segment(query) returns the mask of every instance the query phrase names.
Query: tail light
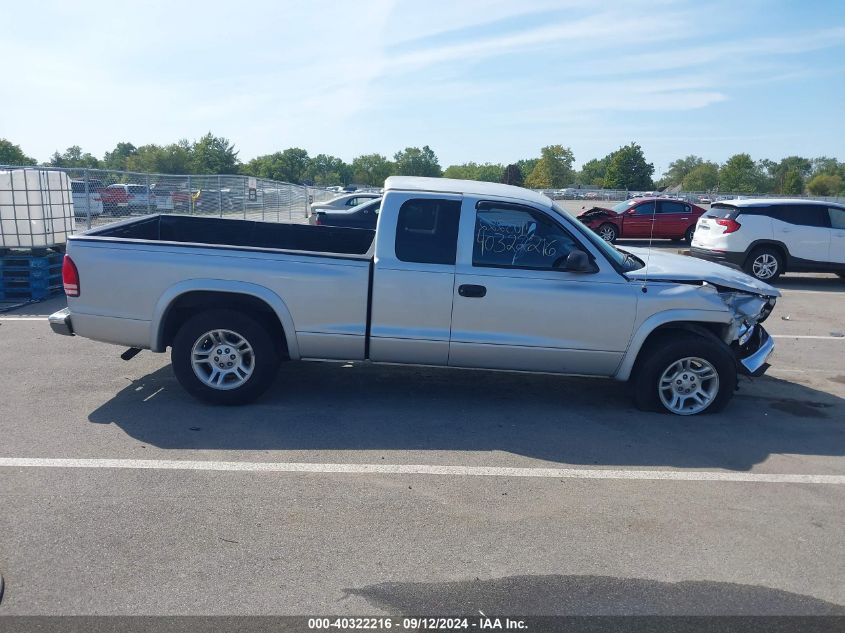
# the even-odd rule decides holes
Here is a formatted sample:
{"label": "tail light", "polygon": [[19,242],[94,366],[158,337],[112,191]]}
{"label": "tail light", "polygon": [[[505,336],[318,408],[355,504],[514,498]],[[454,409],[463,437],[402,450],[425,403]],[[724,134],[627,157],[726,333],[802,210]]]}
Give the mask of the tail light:
{"label": "tail light", "polygon": [[732,233],[738,230],[742,226],[733,219],[727,218],[725,219],[717,219],[715,223],[726,228],[723,233],[724,234]]}
{"label": "tail light", "polygon": [[80,294],[80,284],[78,271],[76,265],[68,255],[64,255],[62,270],[63,287],[66,295],[70,297],[78,297]]}
{"label": "tail light", "polygon": [[319,213],[315,215],[315,225],[322,225],[323,223],[323,215]]}

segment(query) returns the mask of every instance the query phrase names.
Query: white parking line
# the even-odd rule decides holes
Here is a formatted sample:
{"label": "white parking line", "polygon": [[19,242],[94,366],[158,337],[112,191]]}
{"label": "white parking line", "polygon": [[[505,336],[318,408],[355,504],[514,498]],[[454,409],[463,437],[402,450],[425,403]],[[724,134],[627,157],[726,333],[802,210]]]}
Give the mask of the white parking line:
{"label": "white parking line", "polygon": [[708,471],[547,468],[438,465],[266,462],[112,459],[29,458],[0,458],[0,467],[28,468],[138,469],[191,471],[294,473],[332,474],[421,475],[580,479],[693,481],[845,485],[845,475],[784,474]]}
{"label": "white parking line", "polygon": [[0,317],[0,322],[28,321],[47,321],[48,318],[45,316],[15,316],[14,315],[10,316]]}

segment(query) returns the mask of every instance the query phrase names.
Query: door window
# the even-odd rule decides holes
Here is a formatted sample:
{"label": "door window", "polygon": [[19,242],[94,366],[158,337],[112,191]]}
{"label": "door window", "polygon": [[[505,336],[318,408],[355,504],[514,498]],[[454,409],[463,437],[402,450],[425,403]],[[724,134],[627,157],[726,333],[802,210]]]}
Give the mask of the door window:
{"label": "door window", "polygon": [[634,213],[637,215],[652,215],[655,211],[655,202],[651,201],[639,205],[635,207]]}
{"label": "door window", "polygon": [[667,201],[662,201],[660,204],[660,208],[659,212],[663,214],[679,214],[686,213],[688,209],[687,205],[679,202]]}
{"label": "door window", "polygon": [[845,209],[835,208],[828,208],[828,211],[830,222],[831,227],[835,229],[845,229]]}
{"label": "door window", "polygon": [[773,207],[771,215],[776,219],[795,225],[815,227],[828,227],[830,219],[826,208],[819,205],[802,205],[798,204],[792,205],[787,204]]}
{"label": "door window", "polygon": [[411,199],[403,202],[398,214],[395,248],[396,257],[402,261],[411,262],[454,265],[456,258],[457,239],[461,202],[454,200],[424,199]]}
{"label": "door window", "polygon": [[558,267],[572,251],[578,248],[578,244],[568,233],[549,217],[538,211],[517,206],[494,203],[483,203],[477,210],[473,251],[473,266],[506,267],[546,270]]}

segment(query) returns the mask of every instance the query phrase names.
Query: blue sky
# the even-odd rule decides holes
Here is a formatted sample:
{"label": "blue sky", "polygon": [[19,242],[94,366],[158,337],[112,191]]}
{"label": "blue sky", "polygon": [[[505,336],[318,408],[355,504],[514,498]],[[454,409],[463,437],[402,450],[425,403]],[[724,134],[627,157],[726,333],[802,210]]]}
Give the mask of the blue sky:
{"label": "blue sky", "polygon": [[356,0],[352,2],[115,2],[111,1],[49,2],[7,3],[0,29],[6,71],[0,85],[0,133],[40,160],[75,143],[99,156],[123,139],[139,145],[195,138],[210,130],[235,142],[242,160],[292,146],[351,159],[362,152],[387,154],[410,145],[430,144],[445,165],[468,161],[509,162],[538,155],[540,146],[559,143],[572,147],[578,165],[633,140],[640,143],[660,174],[672,159],[694,153],[719,162],[738,151],[773,160],[791,154],[845,158],[845,2],[615,0],[486,0]]}

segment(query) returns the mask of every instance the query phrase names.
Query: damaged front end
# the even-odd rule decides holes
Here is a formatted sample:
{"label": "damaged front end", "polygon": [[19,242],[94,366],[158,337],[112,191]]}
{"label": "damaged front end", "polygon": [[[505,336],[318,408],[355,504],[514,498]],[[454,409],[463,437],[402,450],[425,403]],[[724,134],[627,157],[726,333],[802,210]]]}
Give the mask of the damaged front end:
{"label": "damaged front end", "polygon": [[724,342],[729,345],[737,360],[738,367],[741,373],[754,377],[762,375],[769,367],[767,361],[775,346],[771,337],[761,325],[771,313],[776,303],[776,297],[742,292],[730,289],[719,289],[719,296],[733,314],[733,318],[724,331]]}

